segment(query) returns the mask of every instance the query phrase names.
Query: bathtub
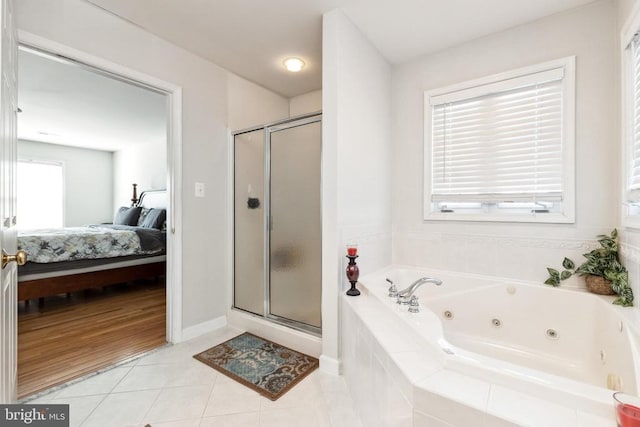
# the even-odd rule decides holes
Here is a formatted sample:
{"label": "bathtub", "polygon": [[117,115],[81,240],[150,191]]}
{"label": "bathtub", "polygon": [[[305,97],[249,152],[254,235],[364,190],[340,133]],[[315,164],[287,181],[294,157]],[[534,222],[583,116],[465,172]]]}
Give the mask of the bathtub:
{"label": "bathtub", "polygon": [[[393,267],[362,277],[358,286],[363,294],[359,297],[341,297],[343,370],[365,425],[451,425],[480,426],[525,425],[556,426],[609,425],[613,422],[612,389],[638,395],[638,310],[611,305],[613,297],[604,297],[577,290],[553,288],[540,284],[498,278],[441,271]],[[416,292],[420,302],[420,313],[410,313],[387,295],[387,277],[401,290],[423,275],[443,280],[442,286],[425,283]],[[395,404],[390,404],[381,396],[363,397],[379,386],[392,391]]]}

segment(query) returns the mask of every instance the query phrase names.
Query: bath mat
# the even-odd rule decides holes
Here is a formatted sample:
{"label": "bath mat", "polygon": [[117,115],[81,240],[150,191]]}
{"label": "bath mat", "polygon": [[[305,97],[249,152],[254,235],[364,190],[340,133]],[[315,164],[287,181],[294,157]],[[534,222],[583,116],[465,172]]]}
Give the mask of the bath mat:
{"label": "bath mat", "polygon": [[193,356],[193,357],[268,398],[275,401],[296,384],[319,366],[318,359],[311,357],[249,333],[244,333],[225,342]]}

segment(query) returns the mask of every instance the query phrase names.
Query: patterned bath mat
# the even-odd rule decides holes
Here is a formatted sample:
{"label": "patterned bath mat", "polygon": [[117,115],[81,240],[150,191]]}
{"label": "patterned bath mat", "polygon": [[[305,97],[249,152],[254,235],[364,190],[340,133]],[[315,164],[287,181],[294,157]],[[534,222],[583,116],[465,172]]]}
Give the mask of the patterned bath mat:
{"label": "patterned bath mat", "polygon": [[317,359],[282,346],[249,333],[244,333],[238,336],[198,354],[193,357],[272,400],[276,400],[289,390],[296,384],[318,367],[319,363]]}

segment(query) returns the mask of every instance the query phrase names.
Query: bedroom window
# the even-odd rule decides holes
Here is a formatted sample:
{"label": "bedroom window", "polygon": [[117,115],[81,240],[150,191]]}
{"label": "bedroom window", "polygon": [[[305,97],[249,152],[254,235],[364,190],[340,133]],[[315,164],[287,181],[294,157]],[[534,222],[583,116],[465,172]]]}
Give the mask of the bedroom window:
{"label": "bedroom window", "polygon": [[428,220],[456,220],[566,223],[574,221],[574,80],[575,58],[571,57],[435,90],[425,92],[425,185],[424,218]]}
{"label": "bedroom window", "polygon": [[19,229],[56,228],[63,228],[63,203],[64,197],[63,188],[63,164],[55,162],[46,162],[26,160],[19,160],[17,168],[18,183],[17,188],[17,216]]}

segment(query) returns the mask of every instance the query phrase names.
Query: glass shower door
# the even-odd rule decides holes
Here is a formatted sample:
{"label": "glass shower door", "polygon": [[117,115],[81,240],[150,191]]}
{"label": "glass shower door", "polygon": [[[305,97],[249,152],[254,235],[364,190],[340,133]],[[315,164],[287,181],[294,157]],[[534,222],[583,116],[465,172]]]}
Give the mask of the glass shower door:
{"label": "glass shower door", "polygon": [[243,310],[264,316],[265,308],[265,261],[264,257],[265,249],[265,215],[264,182],[265,171],[264,162],[264,128],[254,131],[235,135],[234,140],[234,291],[234,306]]}
{"label": "glass shower door", "polygon": [[298,322],[317,328],[321,326],[321,121],[314,121],[309,123],[281,129],[271,129],[270,134],[270,190],[269,285],[269,315]]}

